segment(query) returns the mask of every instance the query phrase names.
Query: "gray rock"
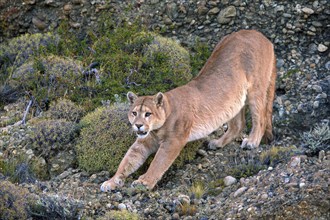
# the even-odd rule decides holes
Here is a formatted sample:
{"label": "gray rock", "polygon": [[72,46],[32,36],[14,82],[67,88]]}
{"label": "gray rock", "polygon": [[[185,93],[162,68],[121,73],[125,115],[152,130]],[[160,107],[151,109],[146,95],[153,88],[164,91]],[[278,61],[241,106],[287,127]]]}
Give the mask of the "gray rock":
{"label": "gray rock", "polygon": [[124,203],[120,203],[119,205],[118,203],[118,209],[121,210],[126,210],[127,208],[125,204]]}
{"label": "gray rock", "polygon": [[231,176],[227,176],[224,178],[224,182],[225,186],[229,186],[235,184],[237,181],[237,179]]}
{"label": "gray rock", "polygon": [[245,187],[243,187],[239,188],[239,189],[235,191],[233,196],[236,197],[240,196],[249,188]]}
{"label": "gray rock", "polygon": [[218,23],[223,24],[228,24],[236,15],[237,14],[236,9],[234,6],[228,6],[228,7],[220,11],[220,13],[217,18]]}

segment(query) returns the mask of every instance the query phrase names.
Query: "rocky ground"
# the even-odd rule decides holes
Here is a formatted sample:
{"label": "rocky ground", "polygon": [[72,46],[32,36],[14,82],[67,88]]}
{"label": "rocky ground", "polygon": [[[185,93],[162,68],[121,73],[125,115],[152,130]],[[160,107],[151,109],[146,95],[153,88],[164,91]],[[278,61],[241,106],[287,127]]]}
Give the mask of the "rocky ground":
{"label": "rocky ground", "polygon": [[[19,185],[38,197],[45,208],[32,218],[74,219],[81,218],[100,218],[106,214],[105,219],[115,218],[111,210],[127,210],[131,213],[135,213],[142,219],[330,219],[330,161],[329,140],[322,143],[323,151],[314,151],[310,148],[317,139],[317,134],[314,138],[306,138],[309,131],[317,125],[329,132],[330,98],[330,57],[329,53],[330,39],[329,22],[330,6],[327,0],[311,1],[285,1],[263,0],[259,1],[225,0],[201,1],[160,1],[156,0],[124,1],[86,1],[82,0],[62,1],[45,0],[5,1],[0,0],[1,28],[0,42],[27,32],[31,33],[46,32],[57,28],[61,20],[68,20],[72,31],[83,33],[86,28],[95,26],[100,11],[109,10],[115,19],[124,19],[115,16],[122,13],[129,22],[139,18],[152,30],[158,30],[164,35],[176,39],[189,48],[198,36],[202,42],[206,42],[213,48],[216,42],[224,35],[240,29],[256,29],[264,33],[274,43],[277,57],[278,74],[276,94],[274,105],[274,127],[275,141],[269,145],[263,145],[253,150],[243,150],[239,148],[239,140],[223,149],[214,150],[207,147],[207,142],[201,147],[195,160],[178,169],[170,169],[152,193],[130,188],[130,184],[137,175],[127,180],[124,188],[110,193],[102,193],[99,189],[101,183],[111,176],[105,171],[89,174],[73,165],[48,181],[22,178]],[[6,105],[0,114],[5,123],[1,123],[0,156],[7,156],[3,152],[14,154],[21,150],[32,157],[33,152],[25,148],[25,142],[29,137],[30,127],[17,123],[21,118],[27,103],[19,99],[16,103]],[[54,164],[65,166],[65,161],[55,161]],[[1,182],[6,178],[0,175]]]}

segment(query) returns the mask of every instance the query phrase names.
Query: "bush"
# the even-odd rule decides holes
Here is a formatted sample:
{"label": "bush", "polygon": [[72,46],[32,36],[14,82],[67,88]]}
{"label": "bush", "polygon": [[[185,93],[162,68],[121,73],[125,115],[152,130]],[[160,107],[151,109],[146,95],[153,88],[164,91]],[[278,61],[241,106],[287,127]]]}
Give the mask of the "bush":
{"label": "bush", "polygon": [[12,220],[17,219],[28,219],[29,215],[29,202],[32,198],[31,196],[26,189],[21,188],[7,181],[0,180],[0,219]]}
{"label": "bush", "polygon": [[201,140],[199,140],[187,143],[186,145],[180,153],[180,154],[176,160],[174,161],[173,165],[175,168],[179,168],[186,164],[188,162],[192,161],[196,156],[198,150],[202,145],[204,141],[202,138]]}
{"label": "bush", "polygon": [[114,174],[120,162],[129,148],[135,142],[135,135],[131,130],[130,124],[127,118],[128,106],[127,104],[120,103],[116,103],[108,107],[101,107],[83,117],[80,122],[81,127],[82,127],[80,135],[76,148],[78,163],[80,167],[90,173],[106,170],[113,174]]}
{"label": "bush", "polygon": [[33,125],[33,132],[31,132],[29,141],[27,146],[31,148],[36,156],[31,159],[30,164],[31,168],[37,177],[41,179],[48,179],[49,175],[54,176],[62,172],[66,169],[75,165],[76,161],[73,145],[78,134],[78,126],[73,122],[69,122],[62,119],[56,120],[37,120]]}
{"label": "bush", "polygon": [[302,140],[305,144],[305,145],[308,149],[308,153],[315,154],[322,150],[329,150],[330,148],[330,130],[328,122],[323,124],[316,124],[313,129],[312,129],[308,132],[304,132],[301,136]]}
{"label": "bush", "polygon": [[279,163],[289,160],[297,151],[296,147],[292,146],[286,147],[277,146],[274,146],[269,149],[270,150],[263,151],[260,155],[260,161],[263,162],[261,163],[269,166],[275,166]]}
{"label": "bush", "polygon": [[75,123],[66,121],[62,119],[57,120],[42,120],[38,121],[33,124],[34,132],[30,136],[30,145],[35,152],[39,155],[44,156],[49,156],[53,153],[55,153],[61,150],[68,150],[69,144],[72,144],[75,139],[77,135],[78,129],[77,125]]}
{"label": "bush", "polygon": [[83,116],[84,112],[83,108],[81,106],[77,105],[70,100],[63,98],[59,99],[59,100],[51,102],[49,109],[46,114],[48,118],[55,119],[64,119],[68,121],[74,122],[78,122],[81,118]]}
{"label": "bush", "polygon": [[82,72],[83,70],[80,62],[71,59],[58,57],[59,56],[48,56],[46,57],[41,57],[35,58],[31,61],[25,63],[14,71],[10,82],[12,86],[16,85],[20,89],[27,91],[34,96],[38,103],[46,110],[49,102],[65,95],[69,96],[79,92],[79,86],[82,81]]}
{"label": "bush", "polygon": [[36,200],[30,205],[31,209],[31,215],[33,218],[40,219],[79,219],[81,213],[80,212],[83,206],[83,202],[75,199],[64,196],[50,194],[50,195],[43,194]]}

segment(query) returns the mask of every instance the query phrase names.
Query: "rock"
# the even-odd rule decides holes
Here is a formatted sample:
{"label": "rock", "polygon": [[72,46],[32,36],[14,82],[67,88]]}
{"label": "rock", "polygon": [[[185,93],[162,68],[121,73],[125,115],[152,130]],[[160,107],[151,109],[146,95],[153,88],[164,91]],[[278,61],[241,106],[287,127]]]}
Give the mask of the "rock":
{"label": "rock", "polygon": [[125,204],[124,203],[120,203],[119,205],[118,203],[118,209],[121,210],[126,210],[127,208]]}
{"label": "rock", "polygon": [[310,8],[305,7],[301,9],[301,11],[309,15],[313,14],[314,12],[314,10]]}
{"label": "rock", "polygon": [[228,6],[228,7],[220,11],[220,13],[217,18],[218,23],[223,24],[227,24],[231,21],[233,20],[233,19],[236,15],[236,8],[233,6]]}
{"label": "rock", "polygon": [[324,52],[328,50],[328,47],[322,44],[319,44],[317,48],[319,52]]}
{"label": "rock", "polygon": [[290,163],[290,167],[295,168],[300,167],[300,165],[301,161],[299,156],[294,156],[296,157],[292,157]]}
{"label": "rock", "polygon": [[231,176],[227,176],[224,178],[224,182],[225,186],[229,186],[235,184],[237,182],[236,178],[235,178]]}
{"label": "rock", "polygon": [[235,191],[233,196],[236,197],[237,197],[243,194],[248,188],[246,187],[243,187],[239,188],[239,189]]}
{"label": "rock", "polygon": [[219,13],[220,9],[217,7],[216,7],[212,8],[212,9],[208,11],[208,14],[213,15],[215,15]]}
{"label": "rock", "polygon": [[41,20],[37,17],[33,17],[32,19],[32,23],[40,30],[42,31],[43,30],[47,28],[48,26],[45,22]]}

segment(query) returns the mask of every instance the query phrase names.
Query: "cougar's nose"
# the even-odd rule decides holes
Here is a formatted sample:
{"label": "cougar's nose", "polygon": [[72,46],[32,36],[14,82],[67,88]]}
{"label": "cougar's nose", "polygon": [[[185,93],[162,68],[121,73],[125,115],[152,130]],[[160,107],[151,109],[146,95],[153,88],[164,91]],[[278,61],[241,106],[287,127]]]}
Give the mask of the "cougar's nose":
{"label": "cougar's nose", "polygon": [[135,126],[139,129],[144,125],[141,124],[135,124]]}

